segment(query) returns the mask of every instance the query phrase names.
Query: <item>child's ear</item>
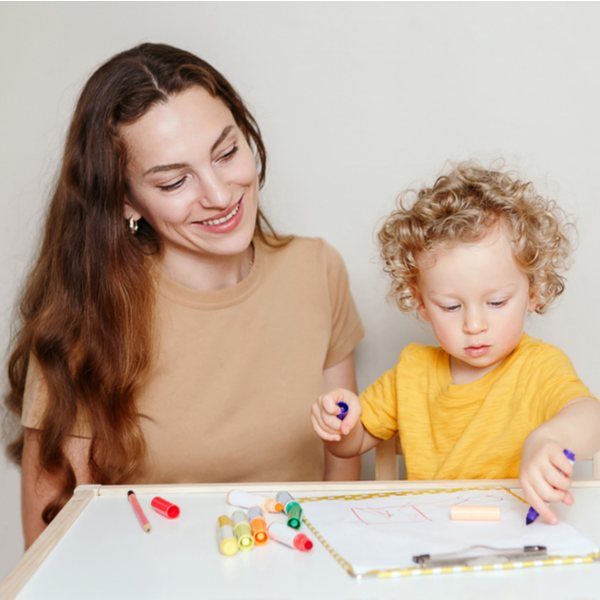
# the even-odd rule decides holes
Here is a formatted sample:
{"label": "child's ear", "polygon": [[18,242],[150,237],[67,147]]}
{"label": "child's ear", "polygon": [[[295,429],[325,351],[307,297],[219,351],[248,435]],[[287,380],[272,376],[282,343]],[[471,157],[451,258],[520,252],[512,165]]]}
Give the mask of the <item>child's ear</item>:
{"label": "child's ear", "polygon": [[417,309],[421,317],[425,320],[429,322],[430,318],[426,307],[423,301],[422,296],[418,287],[415,284],[410,287],[417,303]]}
{"label": "child's ear", "polygon": [[530,291],[529,300],[527,310],[530,313],[535,311],[539,305],[539,297],[537,291],[533,288],[531,288]]}

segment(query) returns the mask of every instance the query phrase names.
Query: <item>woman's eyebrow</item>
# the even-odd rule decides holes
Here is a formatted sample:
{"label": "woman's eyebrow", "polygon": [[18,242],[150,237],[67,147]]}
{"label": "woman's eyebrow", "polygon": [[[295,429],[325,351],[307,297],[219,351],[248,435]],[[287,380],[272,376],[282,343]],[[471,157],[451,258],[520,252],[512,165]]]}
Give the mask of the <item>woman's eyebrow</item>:
{"label": "woman's eyebrow", "polygon": [[234,128],[234,124],[232,124],[225,127],[220,135],[211,148],[211,152],[213,152],[222,142],[229,134]]}
{"label": "woman's eyebrow", "polygon": [[[160,165],[153,167],[144,173],[144,177],[150,174],[167,171],[180,169],[189,167],[189,163],[173,163],[175,164],[164,165]],[[233,124],[225,127],[211,148],[211,154],[216,149],[229,134],[233,130],[235,126]]]}

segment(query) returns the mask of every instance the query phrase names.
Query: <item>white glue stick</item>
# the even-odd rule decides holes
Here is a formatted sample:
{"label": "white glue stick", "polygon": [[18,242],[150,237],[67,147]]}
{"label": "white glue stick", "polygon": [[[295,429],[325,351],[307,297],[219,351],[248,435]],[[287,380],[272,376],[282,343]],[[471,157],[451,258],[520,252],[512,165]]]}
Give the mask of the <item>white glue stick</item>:
{"label": "white glue stick", "polygon": [[230,505],[247,509],[257,506],[261,508],[263,512],[275,513],[283,511],[283,505],[271,498],[251,493],[243,490],[233,489],[227,495],[227,501]]}

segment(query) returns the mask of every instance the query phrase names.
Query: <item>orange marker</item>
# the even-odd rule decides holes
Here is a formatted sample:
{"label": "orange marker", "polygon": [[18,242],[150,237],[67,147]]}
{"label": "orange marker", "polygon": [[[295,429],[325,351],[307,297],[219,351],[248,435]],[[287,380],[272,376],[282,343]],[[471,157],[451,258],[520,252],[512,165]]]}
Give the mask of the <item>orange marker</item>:
{"label": "orange marker", "polygon": [[262,545],[266,544],[269,538],[263,513],[259,506],[256,506],[249,509],[248,514],[248,519],[249,519],[253,537],[256,545]]}
{"label": "orange marker", "polygon": [[127,495],[130,502],[145,532],[151,532],[151,526],[140,505],[134,492],[130,490]]}
{"label": "orange marker", "polygon": [[501,511],[500,506],[476,505],[478,506],[456,505],[451,506],[451,520],[456,521],[499,521],[501,518]]}

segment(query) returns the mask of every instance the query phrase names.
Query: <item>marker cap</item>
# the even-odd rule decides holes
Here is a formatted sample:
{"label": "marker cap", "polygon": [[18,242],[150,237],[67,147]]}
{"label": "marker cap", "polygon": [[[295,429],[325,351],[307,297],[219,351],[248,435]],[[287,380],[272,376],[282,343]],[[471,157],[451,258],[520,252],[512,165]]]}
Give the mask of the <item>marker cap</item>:
{"label": "marker cap", "polygon": [[180,513],[180,508],[176,505],[171,503],[164,499],[159,497],[154,497],[151,502],[151,506],[156,512],[169,519],[174,519],[178,517]]}
{"label": "marker cap", "polygon": [[244,512],[240,510],[232,513],[233,530],[237,539],[239,549],[244,551],[251,550],[254,545],[254,536],[253,538],[251,527]]}
{"label": "marker cap", "polygon": [[575,454],[572,452],[566,449],[564,449],[563,452],[566,457],[569,461],[574,462],[575,460]]}
{"label": "marker cap", "polygon": [[293,543],[295,548],[302,551],[306,551],[312,549],[313,545],[312,541],[310,541],[306,535],[301,533],[302,534],[297,534],[294,538]]}
{"label": "marker cap", "polygon": [[231,521],[228,516],[225,515],[218,518],[218,538],[221,552],[227,556],[231,556],[237,553],[238,549],[238,544],[232,526]]}
{"label": "marker cap", "polygon": [[299,504],[294,502],[289,508],[287,525],[295,529],[299,529],[301,524],[301,520],[302,510]]}
{"label": "marker cap", "polygon": [[347,415],[349,408],[348,404],[342,401],[341,401],[336,404],[340,407],[340,413],[337,414],[337,418],[341,420],[343,420]]}

